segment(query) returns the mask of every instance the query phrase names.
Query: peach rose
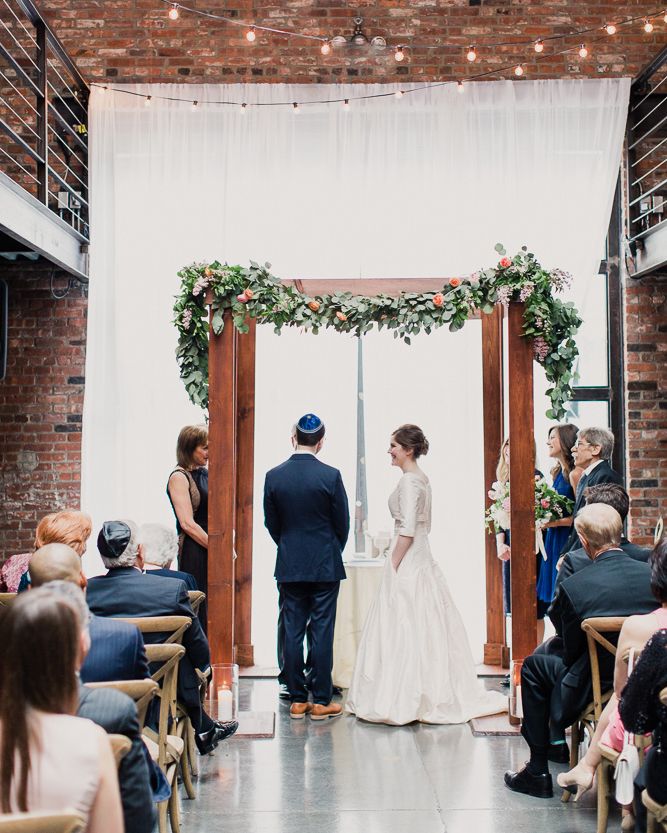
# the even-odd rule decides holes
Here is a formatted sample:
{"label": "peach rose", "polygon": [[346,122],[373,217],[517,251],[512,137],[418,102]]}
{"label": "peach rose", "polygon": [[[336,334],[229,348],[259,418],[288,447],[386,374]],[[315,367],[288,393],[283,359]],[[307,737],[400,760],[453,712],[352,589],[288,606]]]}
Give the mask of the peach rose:
{"label": "peach rose", "polygon": [[254,296],[254,292],[250,288],[246,288],[244,291],[247,300],[251,300]]}
{"label": "peach rose", "polygon": [[341,322],[345,322],[347,320],[347,316],[342,312],[337,310],[336,315],[336,316]]}
{"label": "peach rose", "polygon": [[454,288],[458,287],[462,282],[461,278],[455,277],[453,277],[449,279],[449,285]]}
{"label": "peach rose", "polygon": [[209,278],[213,275],[213,271],[210,267],[206,267],[204,270],[204,275],[208,278]]}
{"label": "peach rose", "polygon": [[440,307],[443,305],[444,301],[444,297],[442,293],[436,293],[433,297],[433,303],[436,307]]}
{"label": "peach rose", "polygon": [[237,300],[242,303],[247,303],[248,299],[249,300],[245,293],[245,292],[238,294],[237,296]]}
{"label": "peach rose", "polygon": [[320,308],[320,304],[319,302],[315,300],[311,300],[308,304],[309,309],[313,311],[314,312],[318,312]]}
{"label": "peach rose", "polygon": [[511,264],[511,260],[507,257],[503,257],[499,262],[500,267],[504,268],[508,268]]}

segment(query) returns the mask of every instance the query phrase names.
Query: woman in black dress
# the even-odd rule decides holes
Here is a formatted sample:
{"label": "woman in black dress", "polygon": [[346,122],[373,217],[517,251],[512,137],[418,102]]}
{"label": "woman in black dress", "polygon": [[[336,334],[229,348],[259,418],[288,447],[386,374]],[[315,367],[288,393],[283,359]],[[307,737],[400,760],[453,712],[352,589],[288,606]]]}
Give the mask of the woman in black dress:
{"label": "woman in black dress", "polygon": [[[167,493],[176,517],[179,540],[179,569],[194,576],[199,590],[207,594],[208,554],[208,468],[208,429],[205,425],[184,426],[179,433],[176,452],[177,465],[170,475],[167,488]],[[206,602],[200,607],[199,616],[202,626],[206,631]]]}

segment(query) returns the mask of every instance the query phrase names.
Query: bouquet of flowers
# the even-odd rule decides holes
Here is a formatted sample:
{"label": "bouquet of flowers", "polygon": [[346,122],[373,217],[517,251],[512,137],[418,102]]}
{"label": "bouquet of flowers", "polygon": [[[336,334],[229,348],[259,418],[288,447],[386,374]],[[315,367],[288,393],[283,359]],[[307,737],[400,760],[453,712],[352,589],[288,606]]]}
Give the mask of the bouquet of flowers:
{"label": "bouquet of flowers", "polygon": [[[536,546],[546,561],[546,555],[542,535],[542,529],[549,522],[563,518],[572,512],[573,502],[568,498],[560,494],[548,484],[546,479],[535,477],[535,502]],[[510,482],[502,483],[495,481],[488,493],[491,503],[485,514],[485,527],[496,532],[510,528]]]}

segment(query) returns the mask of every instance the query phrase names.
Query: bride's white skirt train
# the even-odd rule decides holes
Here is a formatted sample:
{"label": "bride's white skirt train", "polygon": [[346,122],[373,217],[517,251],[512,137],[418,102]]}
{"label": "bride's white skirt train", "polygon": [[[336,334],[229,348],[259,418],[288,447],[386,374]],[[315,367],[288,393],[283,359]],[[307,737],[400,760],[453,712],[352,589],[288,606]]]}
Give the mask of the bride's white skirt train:
{"label": "bride's white skirt train", "polygon": [[397,573],[388,558],[379,592],[367,616],[346,704],[346,710],[367,721],[397,725],[418,721],[435,724],[463,723],[475,717],[507,711],[507,697],[497,692],[488,692],[478,680],[464,625],[452,598],[444,575],[432,558],[427,535],[417,534]]}

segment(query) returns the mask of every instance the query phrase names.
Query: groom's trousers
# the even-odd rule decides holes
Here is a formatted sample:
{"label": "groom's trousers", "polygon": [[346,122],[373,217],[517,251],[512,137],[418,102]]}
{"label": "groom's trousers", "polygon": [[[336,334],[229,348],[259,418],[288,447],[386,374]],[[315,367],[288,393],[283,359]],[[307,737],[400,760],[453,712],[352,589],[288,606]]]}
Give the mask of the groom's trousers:
{"label": "groom's trousers", "polygon": [[292,702],[307,702],[308,692],[306,685],[303,645],[307,627],[310,631],[311,687],[314,702],[327,705],[331,702],[332,690],[333,642],[337,600],[340,581],[328,582],[282,582],[277,585],[282,598],[283,623],[285,632],[283,674]]}
{"label": "groom's trousers", "polygon": [[[277,623],[277,658],[279,671],[278,682],[282,685],[286,685],[286,679],[284,673],[284,653],[285,633],[282,592],[279,589],[279,611]],[[310,628],[307,626],[306,635],[306,648],[307,652],[306,659],[306,669],[305,671],[308,686],[311,674],[311,641]]]}

